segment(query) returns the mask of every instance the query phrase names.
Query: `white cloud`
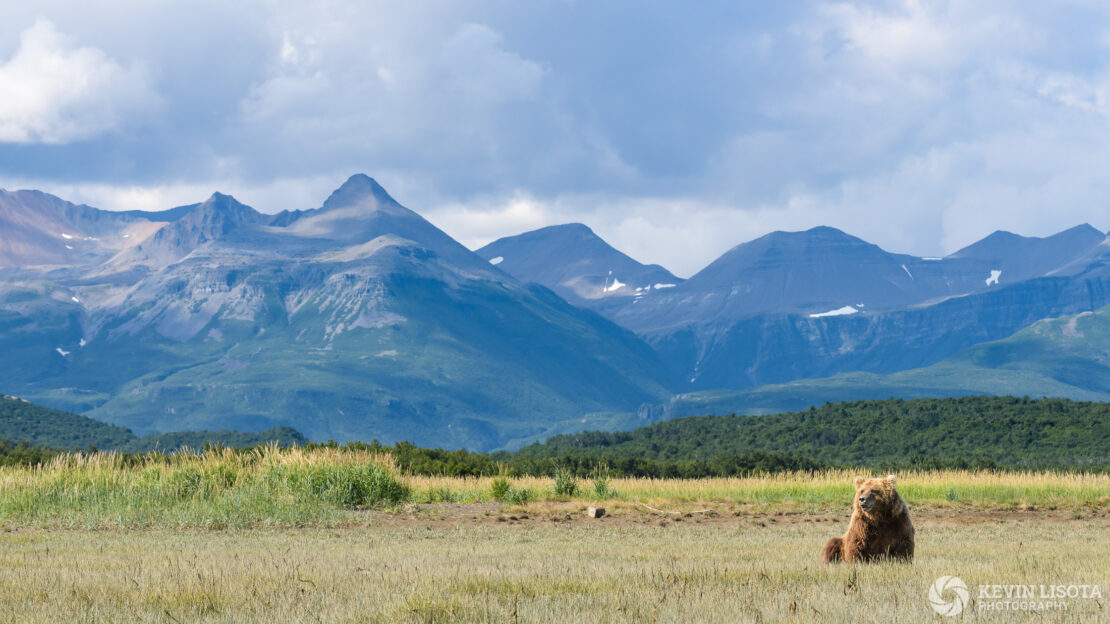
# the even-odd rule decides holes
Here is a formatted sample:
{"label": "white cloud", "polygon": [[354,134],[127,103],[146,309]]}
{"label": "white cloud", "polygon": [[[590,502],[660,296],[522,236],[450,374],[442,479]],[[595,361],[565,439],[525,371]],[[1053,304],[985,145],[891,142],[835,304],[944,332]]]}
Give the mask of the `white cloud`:
{"label": "white cloud", "polygon": [[[537,98],[545,73],[540,65],[507,48],[503,36],[486,24],[451,20],[450,15],[411,15],[403,10],[391,12],[370,6],[352,9],[340,18],[333,11],[299,7],[283,7],[269,16],[269,27],[274,31],[274,60],[239,105],[240,117],[233,126],[236,143],[253,146],[262,166],[286,167],[309,156],[316,162],[336,163],[336,170],[350,168],[350,162],[372,163],[375,171],[417,161],[477,165],[495,166],[507,143],[519,139],[505,128],[505,108]],[[541,109],[536,128],[551,124],[546,111]]]}
{"label": "white cloud", "polygon": [[471,100],[483,102],[493,102],[515,99],[528,99],[535,96],[543,76],[543,70],[538,64],[503,48],[503,37],[484,24],[467,23],[462,25],[442,44],[441,61],[451,79],[451,86],[456,93]]}
{"label": "white cloud", "polygon": [[280,54],[282,61],[289,63],[297,63],[300,59],[300,54],[298,49],[292,42],[288,33],[284,33],[281,50]]}
{"label": "white cloud", "polygon": [[960,40],[952,29],[938,21],[930,9],[917,0],[905,0],[896,12],[882,12],[868,6],[851,3],[841,3],[822,7],[824,14],[839,30],[848,46],[863,55],[871,63],[894,69],[907,66],[934,67],[948,65],[957,59]]}
{"label": "white cloud", "polygon": [[[240,3],[200,0],[178,6],[117,0],[81,5],[63,0],[11,3],[0,28],[0,85],[27,83],[35,101],[0,93],[0,140],[76,143],[47,150],[0,144],[0,186],[18,179],[65,197],[107,207],[156,209],[197,201],[219,188],[264,211],[316,206],[348,175],[360,170],[375,177],[400,200],[470,246],[553,223],[581,220],[629,255],[688,276],[731,246],[774,230],[832,225],[897,252],[939,256],[1000,228],[1041,236],[1087,220],[1100,229],[1110,225],[1110,189],[1104,171],[1110,160],[1110,14],[1103,4],[994,0],[811,0],[800,3],[711,3],[689,12],[664,3],[534,3],[529,5],[445,0],[415,2],[250,0]],[[109,132],[145,110],[126,95],[150,91],[133,58],[156,74],[165,105],[140,136]],[[77,44],[41,24],[16,39],[37,13],[48,17]]]}
{"label": "white cloud", "polygon": [[124,125],[138,117],[144,117],[157,102],[143,70],[136,65],[126,69],[95,47],[77,47],[48,21],[40,20],[22,33],[18,50],[0,69],[0,84],[3,92],[0,98],[0,142],[62,144],[90,138]]}
{"label": "white cloud", "polygon": [[553,221],[552,206],[546,205],[529,194],[519,191],[508,196],[499,198],[483,197],[465,203],[448,202],[433,206],[420,212],[436,225],[468,247],[475,249],[506,235],[517,234],[565,221]]}

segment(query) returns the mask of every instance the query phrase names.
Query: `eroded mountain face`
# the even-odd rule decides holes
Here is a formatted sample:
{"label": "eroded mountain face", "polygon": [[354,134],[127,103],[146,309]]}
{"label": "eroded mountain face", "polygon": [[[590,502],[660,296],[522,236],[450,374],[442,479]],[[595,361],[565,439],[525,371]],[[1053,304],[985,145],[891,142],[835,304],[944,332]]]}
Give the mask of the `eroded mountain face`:
{"label": "eroded mountain face", "polygon": [[318,209],[267,216],[220,193],[161,222],[142,214],[115,215],[36,194],[3,215],[36,215],[42,206],[50,208],[35,222],[36,258],[66,260],[55,242],[90,238],[78,261],[67,264],[31,264],[27,250],[0,274],[0,344],[12,356],[4,360],[5,391],[128,426],[139,433],[192,428],[257,429],[290,424],[315,439],[418,440],[423,444],[490,448],[540,433],[553,423],[596,412],[630,409],[675,391],[671,375],[645,343],[608,321],[569,305],[546,290],[522,285],[398,203],[368,176],[353,176]]}

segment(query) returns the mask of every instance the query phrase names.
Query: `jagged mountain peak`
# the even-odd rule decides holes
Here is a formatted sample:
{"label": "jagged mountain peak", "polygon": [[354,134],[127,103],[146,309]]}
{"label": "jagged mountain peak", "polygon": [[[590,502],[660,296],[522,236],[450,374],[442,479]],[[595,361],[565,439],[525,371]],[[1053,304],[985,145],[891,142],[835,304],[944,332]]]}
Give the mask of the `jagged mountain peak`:
{"label": "jagged mountain peak", "polygon": [[323,210],[338,208],[364,203],[371,199],[380,204],[396,206],[400,204],[373,178],[361,173],[349,177],[343,184],[330,195],[323,205]]}
{"label": "jagged mountain peak", "polygon": [[183,222],[209,222],[216,220],[239,222],[246,220],[257,221],[261,213],[242,203],[232,196],[215,191],[208,199],[196,206],[179,220]]}
{"label": "jagged mountain peak", "polygon": [[161,229],[132,249],[127,249],[111,261],[112,270],[134,264],[152,267],[161,267],[177,262],[199,247],[227,238],[231,234],[245,227],[260,225],[268,221],[269,217],[240,202],[230,195],[214,192],[208,199],[201,203],[186,207],[187,212]]}
{"label": "jagged mountain peak", "polygon": [[214,191],[210,197],[204,202],[202,202],[202,205],[226,204],[239,203],[233,196],[222,193],[218,191]]}
{"label": "jagged mountain peak", "polygon": [[268,217],[235,199],[233,196],[215,192],[206,200],[199,204],[178,220],[155,235],[164,239],[168,237],[194,239],[195,245],[219,238],[247,224],[256,224],[266,221]]}

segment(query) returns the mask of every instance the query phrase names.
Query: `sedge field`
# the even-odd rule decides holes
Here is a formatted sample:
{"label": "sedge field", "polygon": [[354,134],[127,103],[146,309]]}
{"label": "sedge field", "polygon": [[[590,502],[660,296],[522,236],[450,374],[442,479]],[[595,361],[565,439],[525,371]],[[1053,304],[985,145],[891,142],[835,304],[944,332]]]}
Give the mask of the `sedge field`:
{"label": "sedge field", "polygon": [[[761,622],[1110,621],[1110,482],[1105,475],[985,472],[900,472],[898,489],[909,505],[917,527],[917,553],[913,564],[820,565],[816,558],[825,540],[844,531],[850,511],[852,470],[703,480],[577,479],[574,493],[552,478],[468,479],[397,474],[388,457],[350,452],[263,449],[250,453],[216,452],[135,460],[115,455],[63,456],[40,468],[0,467],[0,622]],[[1101,594],[1007,603],[981,598],[982,588],[1031,587],[1099,586]],[[968,586],[970,599],[958,617],[941,618],[929,604],[929,587],[942,576],[957,576]],[[584,517],[587,505],[604,506],[609,513],[598,520]]]}

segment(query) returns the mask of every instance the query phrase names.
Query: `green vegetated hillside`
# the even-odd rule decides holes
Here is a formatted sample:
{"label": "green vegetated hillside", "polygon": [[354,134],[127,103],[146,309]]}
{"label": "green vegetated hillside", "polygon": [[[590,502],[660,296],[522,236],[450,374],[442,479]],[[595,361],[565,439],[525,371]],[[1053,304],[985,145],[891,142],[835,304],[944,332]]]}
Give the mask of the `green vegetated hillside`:
{"label": "green vegetated hillside", "polygon": [[111,449],[122,448],[138,439],[129,429],[113,425],[75,414],[43,407],[18,398],[3,396],[0,400],[0,439],[12,441],[25,441],[32,444],[60,448],[80,448],[95,447],[99,449]]}
{"label": "green vegetated hillside", "polygon": [[641,418],[654,421],[684,416],[731,413],[762,414],[801,409],[830,402],[893,398],[932,398],[980,395],[1046,397],[1066,398],[1078,401],[1110,401],[1110,306],[1095,311],[1040,321],[1006,339],[981,344],[965,350],[934,365],[885,375],[858,372],[772,385],[742,391],[720,390],[680,394],[665,403],[643,411]]}
{"label": "green vegetated hillside", "polygon": [[276,442],[282,445],[304,444],[309,441],[300,433],[290,427],[278,427],[259,432],[217,431],[191,431],[157,434],[138,437],[131,430],[75,414],[43,407],[18,398],[3,396],[0,400],[0,440],[19,442],[54,449],[84,449],[91,448],[132,452],[159,450],[167,451],[185,447],[199,449],[208,444],[221,444],[225,446],[241,447]]}
{"label": "green vegetated hillside", "polygon": [[[224,320],[189,340],[177,342],[148,333],[127,345],[93,342],[76,353],[69,369],[61,372],[67,387],[28,395],[29,399],[75,411],[143,433],[181,429],[213,429],[226,422],[243,429],[262,430],[287,424],[317,440],[419,440],[426,444],[483,449],[498,448],[513,438],[542,438],[551,421],[620,405],[631,406],[668,397],[667,374],[652,352],[632,335],[593,313],[573,308],[543,288],[509,289],[492,282],[476,282],[453,288],[434,280],[390,276],[384,281],[394,296],[391,312],[405,321],[324,335],[327,317],[308,303],[289,319],[278,301],[272,319],[259,316],[252,322]],[[105,373],[125,353],[132,371]],[[135,379],[117,388],[114,384],[119,377]],[[72,387],[99,388],[101,392],[79,392]]]}
{"label": "green vegetated hillside", "polygon": [[582,456],[602,460],[606,458],[642,458],[654,460],[705,460],[760,451],[786,453],[833,465],[883,465],[967,462],[971,465],[1017,467],[1110,467],[1110,404],[1064,400],[977,396],[945,399],[877,400],[830,404],[804,411],[760,416],[739,415],[678,418],[628,432],[590,432],[552,437],[546,443],[527,446],[514,455],[523,458]]}

